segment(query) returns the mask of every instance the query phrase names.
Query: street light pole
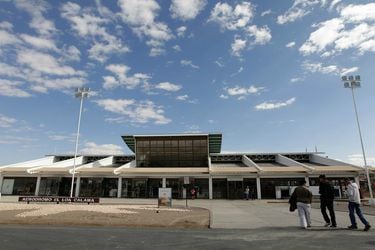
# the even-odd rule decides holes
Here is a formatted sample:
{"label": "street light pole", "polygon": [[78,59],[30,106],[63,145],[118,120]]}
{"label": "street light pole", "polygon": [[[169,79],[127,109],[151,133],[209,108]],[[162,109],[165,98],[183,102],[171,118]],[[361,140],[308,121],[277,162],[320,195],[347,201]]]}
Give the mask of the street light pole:
{"label": "street light pole", "polygon": [[74,181],[75,175],[76,161],[78,149],[78,146],[80,131],[81,118],[83,105],[83,99],[88,96],[90,89],[91,88],[77,88],[75,92],[75,96],[76,98],[80,98],[80,106],[78,122],[77,130],[75,147],[75,151],[73,165],[73,169],[71,185],[70,195],[71,199],[73,197]]}
{"label": "street light pole", "polygon": [[352,96],[354,107],[356,118],[357,124],[360,140],[363,158],[364,162],[367,181],[369,189],[370,197],[369,204],[371,205],[375,205],[375,200],[374,202],[373,196],[371,182],[369,174],[367,162],[365,152],[362,136],[357,107],[355,99],[354,90],[354,88],[361,88],[361,83],[360,85],[361,80],[359,75],[355,76],[342,76],[342,80],[344,83],[344,87],[347,88],[351,88]]}

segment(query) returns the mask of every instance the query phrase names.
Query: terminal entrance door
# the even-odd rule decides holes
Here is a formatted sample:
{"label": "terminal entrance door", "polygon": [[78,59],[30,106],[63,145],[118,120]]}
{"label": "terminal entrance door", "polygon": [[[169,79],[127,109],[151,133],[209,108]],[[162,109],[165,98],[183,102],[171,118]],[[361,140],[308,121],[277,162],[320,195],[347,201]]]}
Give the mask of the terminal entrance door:
{"label": "terminal entrance door", "polygon": [[[59,184],[58,193],[59,196],[70,196],[71,188],[71,184],[72,178],[68,177],[62,177]],[[73,190],[73,197],[75,194],[76,182],[76,178],[74,179]]]}
{"label": "terminal entrance door", "polygon": [[229,181],[227,182],[228,188],[228,199],[242,199],[244,198],[243,181]]}

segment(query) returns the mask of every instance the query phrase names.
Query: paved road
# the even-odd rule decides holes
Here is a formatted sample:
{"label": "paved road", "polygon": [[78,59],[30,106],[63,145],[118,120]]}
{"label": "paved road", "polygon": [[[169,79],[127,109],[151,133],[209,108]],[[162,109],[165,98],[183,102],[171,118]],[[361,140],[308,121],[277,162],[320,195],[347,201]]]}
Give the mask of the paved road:
{"label": "paved road", "polygon": [[249,230],[225,230],[221,229],[205,230],[184,230],[150,229],[103,228],[78,228],[56,227],[14,226],[2,226],[0,228],[0,249],[13,250],[44,250],[77,249],[81,250],[126,249],[151,249],[155,250],[162,249],[216,249],[288,249],[292,250],[309,249],[371,249],[375,249],[375,231],[370,232],[341,230],[303,230],[293,227],[283,228],[267,227]]}

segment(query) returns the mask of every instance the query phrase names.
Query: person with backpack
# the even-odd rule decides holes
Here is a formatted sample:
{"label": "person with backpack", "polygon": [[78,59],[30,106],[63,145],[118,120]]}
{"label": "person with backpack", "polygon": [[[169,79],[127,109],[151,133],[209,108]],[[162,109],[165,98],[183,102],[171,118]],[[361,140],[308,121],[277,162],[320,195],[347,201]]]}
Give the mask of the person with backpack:
{"label": "person with backpack", "polygon": [[[300,219],[300,226],[304,229],[308,229],[306,228],[311,227],[311,223],[310,212],[312,200],[312,193],[308,188],[306,185],[306,181],[305,180],[301,180],[298,187],[295,188],[290,200],[291,205],[295,202],[298,210],[298,214]],[[294,209],[291,206],[290,210],[291,211]]]}
{"label": "person with backpack", "polygon": [[[320,181],[319,189],[320,199],[321,205],[320,203],[321,212],[326,223],[325,226],[326,227],[330,226],[332,228],[336,228],[337,226],[334,208],[334,202],[335,194],[333,185],[327,179],[325,175],[320,175],[319,178],[319,183]],[[327,208],[329,210],[330,218],[327,214]]]}

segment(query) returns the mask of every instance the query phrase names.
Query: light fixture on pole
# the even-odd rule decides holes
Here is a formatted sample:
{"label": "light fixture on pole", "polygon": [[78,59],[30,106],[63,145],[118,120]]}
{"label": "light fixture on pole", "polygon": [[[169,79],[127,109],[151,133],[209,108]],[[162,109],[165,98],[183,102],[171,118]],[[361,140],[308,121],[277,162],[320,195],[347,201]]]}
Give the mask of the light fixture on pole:
{"label": "light fixture on pole", "polygon": [[87,97],[88,97],[90,89],[91,88],[76,88],[75,93],[75,97],[80,99],[80,106],[78,122],[76,138],[75,151],[73,165],[73,169],[71,185],[70,197],[72,198],[73,196],[74,180],[75,176],[76,158],[77,158],[78,146],[80,132],[81,114],[82,116],[83,99]]}
{"label": "light fixture on pole", "polygon": [[359,75],[355,75],[357,76],[342,76],[342,80],[344,83],[344,87],[346,88],[350,88],[352,93],[353,102],[355,111],[356,118],[359,134],[361,145],[363,158],[364,162],[367,181],[369,189],[370,197],[369,204],[371,205],[375,205],[375,202],[373,198],[371,182],[369,174],[367,162],[365,152],[360,125],[358,115],[357,107],[355,99],[354,90],[356,88],[360,88],[361,86],[361,80]]}

